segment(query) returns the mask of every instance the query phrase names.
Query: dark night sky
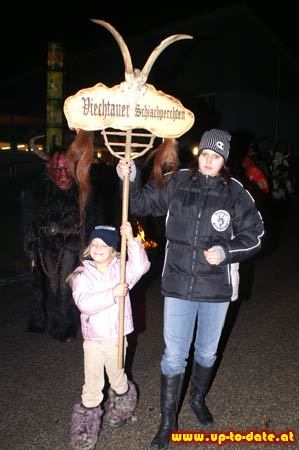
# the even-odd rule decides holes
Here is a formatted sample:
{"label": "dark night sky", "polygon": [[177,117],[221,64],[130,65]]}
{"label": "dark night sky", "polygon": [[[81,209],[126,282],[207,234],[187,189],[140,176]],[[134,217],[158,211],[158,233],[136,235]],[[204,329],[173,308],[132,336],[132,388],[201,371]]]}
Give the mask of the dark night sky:
{"label": "dark night sky", "polygon": [[[91,22],[88,18],[92,17],[108,21],[116,28],[125,39],[130,36],[152,28],[192,17],[197,14],[206,13],[230,4],[239,3],[230,1],[215,1],[211,0],[204,5],[183,8],[189,2],[182,1],[180,7],[175,7],[170,3],[171,7],[169,12],[160,9],[161,2],[143,2],[142,11],[136,7],[123,5],[119,8],[101,5],[90,14],[83,14],[81,10],[62,15],[59,10],[54,12],[55,5],[50,2],[43,2],[42,13],[36,10],[34,16],[19,10],[10,14],[2,11],[1,16],[0,38],[1,46],[1,61],[0,82],[2,86],[2,95],[4,95],[5,85],[11,85],[11,79],[21,80],[23,74],[46,64],[47,41],[62,41],[70,56],[95,48],[101,44],[105,38],[111,44],[111,34],[99,33],[99,26]],[[297,36],[297,15],[291,2],[284,1],[276,6],[273,1],[270,7],[260,0],[256,1],[248,1],[246,3],[279,38],[299,57],[299,40]],[[163,2],[163,8],[168,7]],[[0,113],[1,111],[1,102],[0,98]]]}

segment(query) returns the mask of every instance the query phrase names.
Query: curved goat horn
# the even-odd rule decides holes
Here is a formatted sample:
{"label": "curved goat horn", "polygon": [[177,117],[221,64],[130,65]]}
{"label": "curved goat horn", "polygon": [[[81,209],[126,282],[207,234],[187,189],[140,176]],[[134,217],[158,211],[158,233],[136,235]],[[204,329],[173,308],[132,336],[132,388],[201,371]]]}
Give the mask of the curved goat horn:
{"label": "curved goat horn", "polygon": [[176,41],[184,39],[193,39],[193,37],[189,35],[183,34],[176,34],[178,35],[174,35],[170,36],[162,41],[161,42],[152,52],[145,64],[143,68],[141,74],[144,76],[145,82],[148,77],[150,71],[155,61],[165,48]]}
{"label": "curved goat horn", "polygon": [[107,22],[100,20],[95,19],[91,19],[91,21],[100,25],[109,30],[116,40],[119,46],[124,59],[125,71],[126,73],[131,74],[133,73],[133,67],[131,57],[127,46],[123,38],[113,26]]}
{"label": "curved goat horn", "polygon": [[36,136],[30,139],[29,144],[30,148],[32,148],[34,153],[38,156],[44,160],[48,160],[48,156],[45,152],[38,150],[37,146],[35,143],[35,141],[45,136],[46,135],[39,135],[41,136]]}

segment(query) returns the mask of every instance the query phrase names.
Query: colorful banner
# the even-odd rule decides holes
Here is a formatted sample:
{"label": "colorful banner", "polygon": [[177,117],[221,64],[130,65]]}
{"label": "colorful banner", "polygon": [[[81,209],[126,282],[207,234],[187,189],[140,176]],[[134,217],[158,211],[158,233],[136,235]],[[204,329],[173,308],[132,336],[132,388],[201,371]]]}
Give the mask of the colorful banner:
{"label": "colorful banner", "polygon": [[50,42],[48,46],[48,62],[47,85],[47,125],[46,148],[46,152],[49,153],[55,146],[62,146],[63,113],[62,115],[63,105],[63,66],[64,58],[63,47],[61,43]]}

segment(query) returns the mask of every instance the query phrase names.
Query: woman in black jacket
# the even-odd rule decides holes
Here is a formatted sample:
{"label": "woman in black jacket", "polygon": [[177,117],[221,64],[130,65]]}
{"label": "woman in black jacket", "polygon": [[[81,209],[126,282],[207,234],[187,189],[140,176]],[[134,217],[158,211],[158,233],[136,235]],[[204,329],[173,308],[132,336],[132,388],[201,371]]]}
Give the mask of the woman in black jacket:
{"label": "woman in black jacket", "polygon": [[224,130],[212,129],[203,134],[199,146],[198,166],[192,170],[187,169],[176,171],[170,176],[166,176],[161,187],[152,181],[143,186],[139,174],[134,165],[121,160],[117,167],[118,174],[121,178],[130,171],[130,203],[131,213],[138,216],[147,215],[157,216],[166,215],[166,236],[167,240],[164,266],[162,276],[162,293],[164,297],[164,335],[165,347],[161,363],[161,423],[158,431],[151,444],[152,449],[168,449],[169,431],[177,428],[176,416],[182,388],[184,373],[197,319],[190,405],[200,423],[204,425],[210,425],[214,418],[205,404],[205,398],[214,368],[217,349],[230,301],[237,299],[239,279],[238,263],[250,257],[259,251],[264,230],[262,219],[250,195],[237,180],[229,177],[225,164],[229,155],[231,135]]}

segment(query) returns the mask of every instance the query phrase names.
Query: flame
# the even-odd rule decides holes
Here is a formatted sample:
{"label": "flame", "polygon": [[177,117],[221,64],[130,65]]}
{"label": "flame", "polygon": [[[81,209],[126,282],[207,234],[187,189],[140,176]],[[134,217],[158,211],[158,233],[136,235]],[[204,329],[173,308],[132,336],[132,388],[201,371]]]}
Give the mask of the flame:
{"label": "flame", "polygon": [[137,238],[141,240],[141,242],[145,249],[146,248],[154,248],[158,246],[158,244],[154,241],[145,239],[145,233],[139,221],[135,221],[137,222]]}

